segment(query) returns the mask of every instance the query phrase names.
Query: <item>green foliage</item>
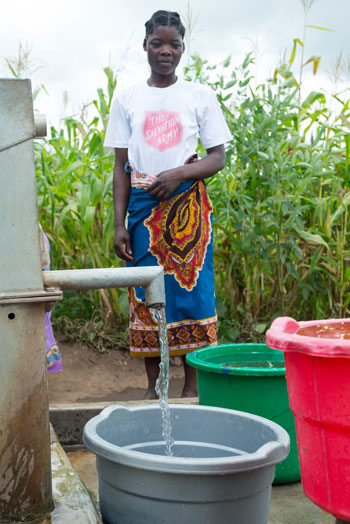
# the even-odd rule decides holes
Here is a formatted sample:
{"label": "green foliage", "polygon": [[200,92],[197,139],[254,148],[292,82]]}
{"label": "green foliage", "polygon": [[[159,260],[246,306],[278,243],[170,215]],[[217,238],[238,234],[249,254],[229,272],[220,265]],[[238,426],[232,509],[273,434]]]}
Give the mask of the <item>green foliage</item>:
{"label": "green foliage", "polygon": [[111,324],[106,325],[104,321],[100,316],[97,310],[87,319],[83,318],[72,318],[66,315],[56,316],[54,327],[59,331],[65,335],[67,341],[77,342],[86,345],[99,352],[103,352],[107,349],[128,349],[128,337],[127,330],[123,329],[117,329]]}
{"label": "green foliage", "polygon": [[202,62],[202,69],[198,71],[198,60],[187,71],[188,78],[203,78],[215,90],[233,137],[232,143],[227,150],[226,169],[209,181],[208,185],[214,209],[215,259],[216,291],[220,300],[221,320],[221,337],[227,339],[227,326],[231,321],[231,331],[237,339],[261,340],[265,330],[277,315],[288,315],[300,319],[342,317],[349,314],[350,251],[349,247],[348,207],[350,199],[349,156],[350,148],[349,119],[349,100],[338,99],[341,115],[334,117],[330,111],[324,93],[312,92],[301,102],[294,82],[268,81],[253,89],[249,69],[251,61],[249,55],[241,66],[225,76],[226,62],[220,72],[218,67],[211,68]]}
{"label": "green foliage", "polygon": [[[282,75],[254,87],[251,71],[252,57],[248,55],[240,67],[232,67],[230,57],[220,66],[212,66],[197,56],[193,57],[193,63],[184,70],[187,79],[208,84],[214,89],[233,137],[227,148],[225,169],[207,182],[214,208],[215,276],[220,341],[264,341],[264,333],[275,316],[288,315],[300,319],[343,317],[349,315],[350,255],[349,245],[350,159],[350,102],[345,93],[334,96],[339,108],[337,115],[333,114],[323,93],[312,91],[300,101],[300,91],[288,64],[284,66]],[[92,105],[97,113],[91,120],[67,118],[63,130],[51,130],[52,138],[35,149],[36,154],[40,219],[52,245],[52,267],[56,269],[98,267],[109,267],[118,264],[112,247],[113,229],[112,185],[113,154],[103,149],[103,139],[116,80],[111,70],[107,69],[107,95],[100,88]],[[92,330],[95,334],[101,320],[127,327],[127,298],[124,290],[91,292],[84,304],[79,297],[70,297],[71,304],[57,310],[56,318],[69,314],[71,318],[90,314],[90,308],[99,311]],[[295,49],[299,41],[295,40],[290,62],[294,61]]]}
{"label": "green foliage", "polygon": [[[113,250],[112,173],[115,155],[103,148],[103,141],[113,94],[116,84],[116,77],[109,68],[105,68],[107,79],[107,96],[101,88],[97,90],[97,98],[91,104],[96,114],[87,122],[83,114],[78,120],[72,117],[65,119],[63,128],[59,130],[51,127],[51,139],[36,143],[35,148],[39,213],[40,221],[50,240],[52,267],[56,269],[112,267],[119,264]],[[125,325],[125,316],[119,309],[120,290],[100,290],[88,293],[88,299],[100,312],[101,317],[111,322]],[[54,319],[68,310],[73,317],[77,314],[68,308],[68,303],[54,309]],[[74,305],[80,304],[83,319],[86,304],[82,295],[76,294]]]}
{"label": "green foliage", "polygon": [[95,303],[93,299],[92,301],[85,292],[63,291],[63,300],[58,302],[55,306],[54,311],[54,316],[53,323],[57,322],[57,319],[64,317],[67,317],[74,321],[75,320],[80,319],[85,321],[89,321],[94,313],[95,309]]}

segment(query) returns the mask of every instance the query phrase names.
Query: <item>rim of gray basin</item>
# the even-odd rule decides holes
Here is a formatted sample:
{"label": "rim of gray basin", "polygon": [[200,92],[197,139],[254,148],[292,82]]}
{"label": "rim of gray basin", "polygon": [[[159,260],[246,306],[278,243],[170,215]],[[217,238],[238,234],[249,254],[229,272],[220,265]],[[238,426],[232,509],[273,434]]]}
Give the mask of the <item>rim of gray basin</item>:
{"label": "rim of gray basin", "polygon": [[153,404],[151,405],[139,405],[128,407],[118,405],[105,408],[100,414],[88,421],[84,428],[83,437],[84,444],[97,455],[116,463],[140,469],[172,473],[191,474],[224,474],[253,470],[282,462],[288,456],[290,445],[290,439],[288,433],[279,425],[265,418],[252,414],[230,409],[206,406],[192,405],[170,404],[169,409],[188,410],[221,412],[227,415],[236,416],[242,419],[253,420],[269,427],[275,434],[276,440],[265,443],[253,453],[247,453],[243,455],[212,458],[192,458],[176,457],[146,453],[130,449],[110,443],[98,435],[97,425],[108,418],[112,412],[122,410],[131,412],[160,410],[159,405]]}

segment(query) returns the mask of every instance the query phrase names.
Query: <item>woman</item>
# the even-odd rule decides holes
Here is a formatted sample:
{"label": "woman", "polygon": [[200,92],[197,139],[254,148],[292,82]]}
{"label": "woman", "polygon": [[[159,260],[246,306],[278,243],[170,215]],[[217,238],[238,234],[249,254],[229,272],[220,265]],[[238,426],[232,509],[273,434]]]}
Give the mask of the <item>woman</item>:
{"label": "woman", "polygon": [[[231,136],[215,96],[209,87],[181,80],[175,74],[184,50],[184,27],[177,12],[157,11],[146,24],[146,34],[143,45],[152,72],[148,79],[118,93],[113,103],[104,145],[115,149],[114,190],[114,247],[117,255],[131,266],[161,265],[165,269],[166,311],[170,355],[183,355],[185,381],[182,397],[197,396],[195,370],[186,364],[185,353],[217,343],[217,320],[215,308],[211,217],[212,209],[203,180],[212,176],[224,167],[225,159],[224,143],[230,140]],[[145,398],[156,398],[155,385],[159,370],[159,344],[157,323],[152,313],[145,306],[144,289],[132,287],[129,291],[130,315],[130,355],[144,357],[148,381],[148,388]],[[208,155],[197,161],[198,134]],[[128,228],[125,223],[127,212]]]}
{"label": "woman", "polygon": [[[56,342],[51,323],[51,311],[45,312],[46,351],[46,363],[47,371],[51,373],[63,371],[62,359],[61,354]],[[47,237],[40,224],[39,225],[39,233],[40,249],[42,268],[43,271],[50,271],[50,245]]]}

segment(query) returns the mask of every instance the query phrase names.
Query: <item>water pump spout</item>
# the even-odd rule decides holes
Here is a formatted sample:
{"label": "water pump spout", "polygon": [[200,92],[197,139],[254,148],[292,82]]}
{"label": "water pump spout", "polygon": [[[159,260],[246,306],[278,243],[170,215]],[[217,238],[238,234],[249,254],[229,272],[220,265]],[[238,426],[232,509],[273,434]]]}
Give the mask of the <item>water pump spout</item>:
{"label": "water pump spout", "polygon": [[162,266],[153,266],[151,267],[115,268],[81,269],[82,270],[67,270],[47,271],[43,273],[45,287],[54,288],[59,288],[62,290],[81,290],[140,286],[145,288],[146,300],[147,307],[165,306],[165,298],[164,274]]}

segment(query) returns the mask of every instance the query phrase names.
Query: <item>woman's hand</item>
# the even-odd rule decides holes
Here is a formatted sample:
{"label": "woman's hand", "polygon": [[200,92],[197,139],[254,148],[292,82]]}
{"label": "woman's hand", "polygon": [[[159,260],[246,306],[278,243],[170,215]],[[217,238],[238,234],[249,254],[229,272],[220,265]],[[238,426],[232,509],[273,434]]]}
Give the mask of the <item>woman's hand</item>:
{"label": "woman's hand", "polygon": [[225,149],[223,144],[214,147],[206,149],[207,155],[203,158],[198,160],[197,154],[192,155],[183,166],[178,167],[161,172],[147,190],[151,196],[159,200],[167,199],[179,186],[183,182],[191,180],[202,180],[212,176],[225,167]]}
{"label": "woman's hand", "polygon": [[133,260],[130,237],[129,233],[124,226],[120,226],[115,228],[113,243],[114,249],[118,257],[124,260],[132,262]]}
{"label": "woman's hand", "polygon": [[182,167],[172,169],[168,170],[162,172],[157,175],[157,179],[148,187],[147,191],[152,197],[157,199],[161,201],[162,200],[166,199],[176,190],[183,180],[182,179]]}

